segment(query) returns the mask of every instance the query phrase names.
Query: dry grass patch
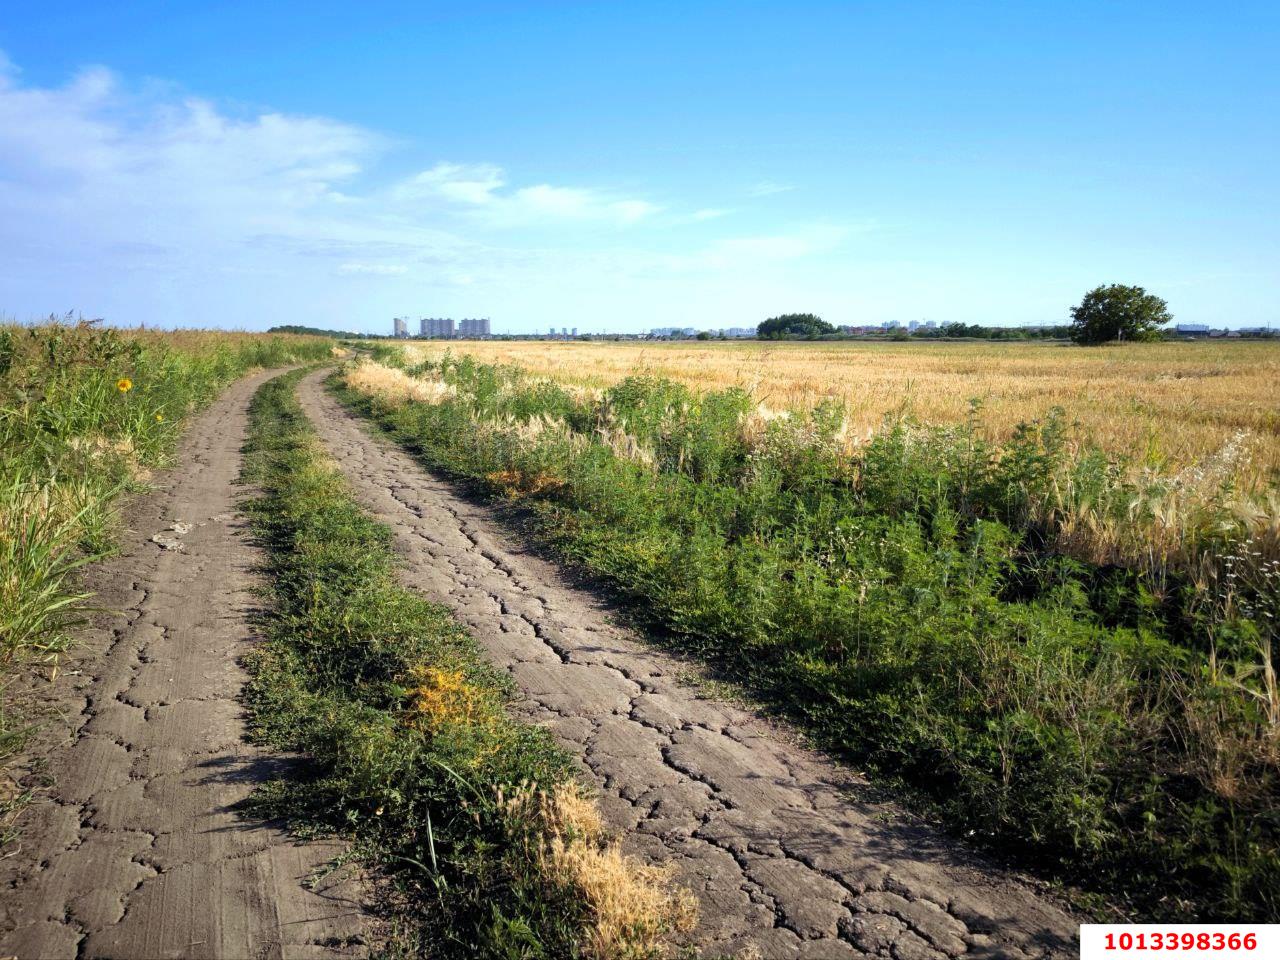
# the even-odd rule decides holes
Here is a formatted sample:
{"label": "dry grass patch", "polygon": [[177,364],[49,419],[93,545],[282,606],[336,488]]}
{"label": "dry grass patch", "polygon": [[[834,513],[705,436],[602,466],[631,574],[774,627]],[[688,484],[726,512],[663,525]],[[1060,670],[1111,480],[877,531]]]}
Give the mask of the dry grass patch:
{"label": "dry grass patch", "polygon": [[548,883],[570,893],[587,907],[589,928],[581,943],[584,956],[598,960],[663,956],[667,934],[689,933],[697,921],[697,901],[690,891],[673,884],[671,867],[647,865],[623,854],[616,840],[607,835],[596,803],[575,783],[562,783],[549,792],[526,787],[501,801],[506,815],[523,835],[539,837],[540,847],[534,854]]}
{"label": "dry grass patch", "polygon": [[346,370],[345,375],[346,386],[374,397],[390,406],[397,406],[410,401],[434,404],[455,395],[454,388],[438,380],[425,377],[411,377],[402,370],[367,360],[363,360]]}

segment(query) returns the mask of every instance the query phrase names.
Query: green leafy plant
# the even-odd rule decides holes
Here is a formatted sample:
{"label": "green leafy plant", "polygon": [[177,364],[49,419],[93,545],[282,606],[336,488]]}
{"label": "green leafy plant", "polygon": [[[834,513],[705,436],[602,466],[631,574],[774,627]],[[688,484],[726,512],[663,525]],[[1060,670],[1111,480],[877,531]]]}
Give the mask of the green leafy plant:
{"label": "green leafy plant", "polygon": [[[843,754],[919,791],[954,827],[1097,890],[1152,889],[1155,895],[1132,906],[1150,915],[1266,917],[1280,910],[1279,717],[1268,667],[1273,625],[1256,610],[1278,589],[1270,574],[1280,549],[1265,521],[1244,521],[1226,508],[1181,535],[1179,551],[1158,552],[1160,526],[1145,526],[1151,495],[1100,454],[1068,443],[1061,415],[1024,425],[1005,446],[984,442],[973,427],[931,428],[900,418],[851,450],[836,406],[779,415],[758,409],[740,392],[696,395],[663,379],[629,378],[596,396],[531,381],[518,371],[448,357],[379,392],[368,368],[349,370],[343,396],[406,443],[430,466],[524,503],[561,554],[609,581],[684,647],[706,656]],[[431,400],[412,399],[429,383]]]}
{"label": "green leafy plant", "polygon": [[[389,531],[360,510],[339,473],[324,457],[293,394],[297,373],[268,382],[251,405],[252,429],[245,476],[265,492],[249,505],[255,529],[269,549],[271,606],[266,641],[249,659],[254,677],[245,695],[255,733],[270,744],[304,753],[314,765],[314,778],[277,783],[256,798],[259,809],[291,818],[300,829],[340,830],[394,881],[397,893],[387,904],[402,934],[395,948],[416,956],[645,958],[660,953],[663,935],[692,921],[688,897],[669,887],[667,873],[623,858],[603,831],[594,807],[573,779],[571,765],[544,729],[515,721],[504,708],[513,691],[508,677],[489,664],[447,610],[398,585]],[[621,895],[605,899],[594,894],[605,886]]]}

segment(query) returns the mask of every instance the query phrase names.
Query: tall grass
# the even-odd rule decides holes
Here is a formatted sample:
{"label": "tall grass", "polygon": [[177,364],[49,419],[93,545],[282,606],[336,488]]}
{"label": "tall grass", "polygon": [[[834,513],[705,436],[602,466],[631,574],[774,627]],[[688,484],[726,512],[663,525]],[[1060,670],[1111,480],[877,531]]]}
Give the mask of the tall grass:
{"label": "tall grass", "polygon": [[[347,371],[348,396],[436,465],[528,503],[563,553],[616,584],[688,647],[712,657],[857,761],[921,789],[956,828],[1122,899],[1144,914],[1274,918],[1280,911],[1280,714],[1272,656],[1280,579],[1271,491],[1241,501],[1228,484],[1176,523],[1168,519],[1169,490],[1153,490],[1100,452],[1071,443],[1061,417],[1025,424],[997,445],[973,424],[932,428],[901,417],[856,446],[848,443],[845,411],[834,402],[796,412],[770,413],[742,390],[697,393],[665,379],[630,378],[598,393],[575,391],[513,370],[451,358],[405,371],[367,365]],[[1093,523],[1113,533],[1081,535]]]}
{"label": "tall grass", "polygon": [[804,411],[834,400],[844,407],[854,439],[878,433],[885,416],[909,415],[933,425],[960,425],[971,421],[970,398],[983,400],[976,425],[988,440],[1006,442],[1019,422],[1040,418],[1057,406],[1069,410],[1073,429],[1068,441],[1097,448],[1137,469],[1168,475],[1211,461],[1230,468],[1237,489],[1262,490],[1280,474],[1280,417],[1271,386],[1280,376],[1280,342],[1217,342],[1131,344],[1119,349],[1084,350],[1071,345],[1036,343],[801,343],[767,342],[594,343],[470,341],[419,342],[405,346],[415,361],[465,353],[484,363],[513,364],[557,382],[601,391],[629,377],[646,376],[672,380],[700,392],[743,389],[770,408]]}
{"label": "tall grass", "polygon": [[518,723],[504,710],[512,687],[444,609],[397,585],[389,531],[360,510],[336,468],[324,457],[293,394],[296,376],[287,375],[265,384],[252,404],[253,427],[246,475],[265,491],[251,507],[256,529],[270,547],[273,608],[266,642],[252,657],[253,680],[246,693],[255,730],[269,742],[306,753],[315,765],[316,779],[280,783],[260,801],[268,809],[354,834],[361,849],[397,884],[392,913],[404,922],[398,948],[418,956],[647,958],[661,952],[663,935],[692,921],[688,896],[669,888],[668,872],[624,858],[603,830],[596,808],[572,779],[570,764],[543,729]]}
{"label": "tall grass", "polygon": [[25,728],[8,697],[11,676],[19,669],[56,669],[87,597],[75,579],[78,568],[110,551],[116,519],[115,504],[121,492],[143,488],[152,470],[165,464],[188,417],[210,401],[229,382],[251,368],[328,357],[332,342],[315,338],[184,332],[119,331],[90,324],[52,321],[35,327],[0,326],[0,686],[0,763],[21,744]]}

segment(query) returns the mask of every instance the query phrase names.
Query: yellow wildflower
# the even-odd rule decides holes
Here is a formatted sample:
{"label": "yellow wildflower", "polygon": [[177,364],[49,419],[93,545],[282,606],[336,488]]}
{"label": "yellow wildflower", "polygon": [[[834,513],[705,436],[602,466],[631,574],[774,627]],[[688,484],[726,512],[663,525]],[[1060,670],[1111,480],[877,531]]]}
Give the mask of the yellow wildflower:
{"label": "yellow wildflower", "polygon": [[432,730],[447,722],[473,723],[484,712],[482,698],[478,690],[468,683],[460,671],[445,670],[429,667],[418,667],[410,672],[417,685],[410,692],[408,723],[421,729]]}
{"label": "yellow wildflower", "polygon": [[132,381],[128,378],[122,378],[117,381],[116,387],[118,391],[122,393],[128,392],[132,387]]}
{"label": "yellow wildflower", "polygon": [[161,413],[155,413],[155,421],[158,423],[163,422],[164,418]]}

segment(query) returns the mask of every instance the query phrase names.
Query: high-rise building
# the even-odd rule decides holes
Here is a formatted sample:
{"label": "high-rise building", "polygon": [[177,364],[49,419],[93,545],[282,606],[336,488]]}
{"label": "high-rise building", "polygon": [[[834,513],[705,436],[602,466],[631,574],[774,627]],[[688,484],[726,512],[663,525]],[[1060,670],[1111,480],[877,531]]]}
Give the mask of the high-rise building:
{"label": "high-rise building", "polygon": [[575,326],[571,331],[571,336],[573,337],[577,337],[578,333],[577,329]]}
{"label": "high-rise building", "polygon": [[451,338],[455,336],[454,321],[450,318],[423,318],[420,322],[422,336],[434,338]]}
{"label": "high-rise building", "polygon": [[408,324],[406,318],[395,317],[393,321],[394,336],[397,338],[408,338]]}
{"label": "high-rise building", "polygon": [[490,318],[466,318],[460,321],[458,333],[463,337],[480,338],[490,336]]}

